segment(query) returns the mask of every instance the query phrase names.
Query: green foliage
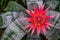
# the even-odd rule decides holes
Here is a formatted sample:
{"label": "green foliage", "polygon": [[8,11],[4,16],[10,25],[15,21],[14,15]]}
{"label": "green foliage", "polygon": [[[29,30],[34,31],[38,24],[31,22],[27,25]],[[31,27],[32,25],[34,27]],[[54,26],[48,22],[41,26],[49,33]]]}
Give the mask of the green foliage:
{"label": "green foliage", "polygon": [[4,39],[4,40],[8,40],[8,37],[7,37],[5,38]]}
{"label": "green foliage", "polygon": [[26,3],[26,0],[21,0],[25,6]]}
{"label": "green foliage", "polygon": [[26,7],[26,0],[0,0],[0,13],[5,12],[5,10],[4,10],[7,6],[7,5],[10,1],[14,1],[20,4],[25,7]]}
{"label": "green foliage", "polygon": [[22,40],[26,40],[27,38],[27,34],[21,39]]}
{"label": "green foliage", "polygon": [[8,37],[12,37],[10,36],[14,34],[15,35],[17,34],[13,31],[10,31],[10,33],[8,33]]}
{"label": "green foliage", "polygon": [[59,3],[55,10],[56,11],[60,12],[60,3]]}
{"label": "green foliage", "polygon": [[12,12],[13,11],[18,12],[22,11],[25,12],[25,8],[21,5],[15,2],[11,1],[10,1],[7,6],[4,10],[5,11],[11,11]]}
{"label": "green foliage", "polygon": [[49,6],[50,8],[50,10],[52,10],[60,12],[60,8],[59,10],[60,4],[60,0],[44,0],[44,3],[47,5],[45,7]]}
{"label": "green foliage", "polygon": [[0,0],[0,7],[1,9],[4,5],[5,7],[5,3],[6,4],[8,0]]}
{"label": "green foliage", "polygon": [[0,15],[2,11],[3,13],[4,8],[7,6],[8,2],[8,0],[0,0]]}
{"label": "green foliage", "polygon": [[0,28],[3,24],[3,22],[1,16],[0,17]]}

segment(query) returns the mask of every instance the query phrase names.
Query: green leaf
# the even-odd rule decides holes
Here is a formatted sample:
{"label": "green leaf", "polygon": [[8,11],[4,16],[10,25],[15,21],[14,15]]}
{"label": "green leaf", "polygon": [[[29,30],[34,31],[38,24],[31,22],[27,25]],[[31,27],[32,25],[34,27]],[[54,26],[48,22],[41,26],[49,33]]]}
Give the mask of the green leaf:
{"label": "green leaf", "polygon": [[0,8],[3,9],[5,7],[8,0],[0,0]]}
{"label": "green leaf", "polygon": [[26,40],[27,38],[27,34],[21,39],[22,40]]}
{"label": "green leaf", "polygon": [[24,4],[25,6],[26,1],[27,0],[21,0]]}
{"label": "green leaf", "polygon": [[59,3],[56,8],[55,11],[56,11],[60,12],[60,3]]}
{"label": "green leaf", "polygon": [[0,15],[0,28],[3,24],[2,17]]}
{"label": "green leaf", "polygon": [[25,10],[26,9],[17,3],[12,1],[10,1],[7,6],[4,10],[5,11],[11,11],[12,12],[13,11],[18,12],[23,11],[24,13]]}

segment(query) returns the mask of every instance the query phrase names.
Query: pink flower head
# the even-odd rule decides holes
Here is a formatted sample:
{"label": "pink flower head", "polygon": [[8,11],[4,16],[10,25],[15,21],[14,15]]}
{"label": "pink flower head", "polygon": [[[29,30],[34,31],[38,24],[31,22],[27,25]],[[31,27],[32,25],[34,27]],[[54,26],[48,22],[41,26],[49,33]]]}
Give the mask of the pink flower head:
{"label": "pink flower head", "polygon": [[34,31],[37,30],[37,33],[38,37],[41,31],[43,31],[41,32],[46,33],[46,28],[50,29],[50,27],[52,24],[47,21],[49,19],[53,17],[51,16],[47,16],[45,15],[47,12],[49,8],[49,7],[44,10],[44,3],[42,6],[41,5],[39,10],[36,6],[34,9],[34,11],[32,11],[26,10],[26,12],[32,17],[27,18],[27,21],[31,22],[24,28],[29,28],[29,31],[31,31],[31,35],[33,35]]}

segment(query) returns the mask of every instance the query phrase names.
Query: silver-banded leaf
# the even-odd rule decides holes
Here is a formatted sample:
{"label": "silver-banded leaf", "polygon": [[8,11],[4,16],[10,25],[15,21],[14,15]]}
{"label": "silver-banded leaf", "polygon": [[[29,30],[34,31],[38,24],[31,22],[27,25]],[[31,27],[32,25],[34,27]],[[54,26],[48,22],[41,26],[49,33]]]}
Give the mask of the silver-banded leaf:
{"label": "silver-banded leaf", "polygon": [[45,7],[49,6],[50,8],[50,10],[55,10],[58,5],[60,2],[57,0],[44,0],[44,3],[47,5]]}
{"label": "silver-banded leaf", "polygon": [[56,40],[60,39],[60,30],[55,28],[51,28],[51,30],[48,30],[47,34],[45,35],[48,40]]}
{"label": "silver-banded leaf", "polygon": [[[48,14],[51,15],[49,14],[54,14],[55,16],[51,21],[54,26],[50,28],[52,29],[48,30],[47,28],[47,34],[45,35],[48,40],[56,40],[60,39],[60,26],[56,24],[60,24],[60,20],[59,22],[60,18],[60,13],[55,11],[48,11],[47,15]],[[56,25],[57,25],[57,26],[56,27]]]}
{"label": "silver-banded leaf", "polygon": [[[22,38],[26,34],[22,30],[19,29],[19,27],[17,27],[17,28],[16,27],[14,27],[14,24],[12,24],[13,25],[9,24],[10,25],[13,27],[12,29],[10,28],[10,29],[8,29],[10,26],[7,26],[7,28],[3,35],[2,35],[1,40],[13,40],[14,39],[14,40],[20,40],[20,38]],[[16,12],[19,12],[21,15],[20,15],[20,18],[23,15],[23,12],[25,12],[25,10],[24,7],[22,7],[21,4],[19,8],[19,4],[16,3],[16,2],[9,2],[9,4],[8,5],[11,5],[11,3],[14,4],[17,7],[14,9],[14,6],[12,5],[12,7],[9,7],[7,6],[7,8],[5,9],[5,11],[16,11],[14,14],[12,13],[14,18],[14,21],[16,17],[15,16],[16,14],[15,14]],[[17,34],[15,33],[16,31],[15,32],[13,31],[14,29],[13,28],[16,28],[15,30],[18,30],[19,29],[19,31],[18,31],[19,33]],[[15,35],[12,38],[10,38],[11,37],[11,35]],[[19,13],[17,18],[19,17]],[[6,32],[7,34],[5,34]],[[7,35],[7,37],[5,35]],[[20,33],[21,30],[21,33]],[[11,31],[10,30],[11,29]],[[9,31],[7,32],[7,31]],[[19,36],[19,35],[21,35]],[[13,7],[13,8],[12,8]],[[19,9],[20,8],[20,9]],[[11,9],[11,10],[10,10]],[[22,11],[22,12],[21,12]],[[20,12],[21,12],[21,13]],[[24,14],[25,14],[25,13]],[[14,22],[13,22],[14,23]],[[18,28],[18,29],[17,28]],[[17,35],[17,36],[16,36]],[[4,36],[5,36],[5,37]]]}
{"label": "silver-banded leaf", "polygon": [[40,7],[43,3],[43,1],[41,0],[27,0],[27,7],[29,10],[33,10],[33,9],[36,5],[39,9]]}
{"label": "silver-banded leaf", "polygon": [[[1,40],[21,40],[22,38],[27,32],[25,32],[27,30],[23,28],[25,26],[29,23],[25,21],[25,17],[24,17],[25,14],[22,12],[20,13],[20,16],[16,20],[7,26],[7,29],[5,30],[4,34],[2,35]],[[24,15],[22,15],[23,13]],[[22,15],[22,16],[21,15]]]}
{"label": "silver-banded leaf", "polygon": [[23,32],[18,26],[17,27],[15,23],[11,23],[7,28],[1,38],[1,40],[19,40],[27,33]]}
{"label": "silver-banded leaf", "polygon": [[59,22],[60,18],[60,13],[55,11],[49,11],[48,10],[47,15],[55,16],[50,20],[49,21],[55,26],[53,27],[59,29],[60,27],[60,26],[57,25],[60,24],[60,20]]}
{"label": "silver-banded leaf", "polygon": [[[5,11],[9,11],[9,12],[6,12],[1,14],[1,18],[2,18],[2,20],[1,21],[2,23],[0,23],[2,26],[0,26],[0,28],[5,28],[7,26],[7,24],[11,23],[12,22],[17,18],[20,12],[25,12],[26,15],[25,8],[18,4],[18,3],[11,1],[8,4],[6,8]],[[10,22],[8,21],[7,20],[10,20]],[[6,17],[9,17],[9,18]],[[5,23],[8,22],[8,23]],[[6,19],[7,18],[7,20]],[[10,17],[11,17],[11,18]],[[10,18],[10,19],[9,18]],[[10,19],[11,19],[11,20]],[[3,20],[3,21],[2,20]]]}
{"label": "silver-banded leaf", "polygon": [[1,14],[2,21],[1,19],[2,22],[0,23],[2,23],[0,27],[0,28],[4,28],[8,26],[6,25],[8,25],[14,21],[16,18],[17,20],[17,18],[19,14],[19,12],[8,12]]}

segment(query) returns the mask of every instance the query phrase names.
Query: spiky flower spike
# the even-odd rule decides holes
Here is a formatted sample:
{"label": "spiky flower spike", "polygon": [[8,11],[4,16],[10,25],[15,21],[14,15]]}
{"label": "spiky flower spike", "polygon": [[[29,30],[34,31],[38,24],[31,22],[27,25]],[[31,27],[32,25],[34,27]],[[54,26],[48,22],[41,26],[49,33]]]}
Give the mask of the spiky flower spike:
{"label": "spiky flower spike", "polygon": [[31,31],[31,36],[33,34],[36,29],[37,31],[37,35],[39,36],[41,30],[45,35],[46,31],[46,28],[50,29],[50,26],[53,24],[50,24],[47,20],[53,17],[54,16],[47,16],[45,15],[47,12],[49,8],[49,7],[44,10],[43,11],[44,7],[44,3],[42,6],[41,5],[39,11],[37,7],[34,8],[34,11],[32,11],[26,10],[26,12],[32,17],[27,18],[27,22],[28,21],[31,23],[24,28],[29,28],[29,31]]}

